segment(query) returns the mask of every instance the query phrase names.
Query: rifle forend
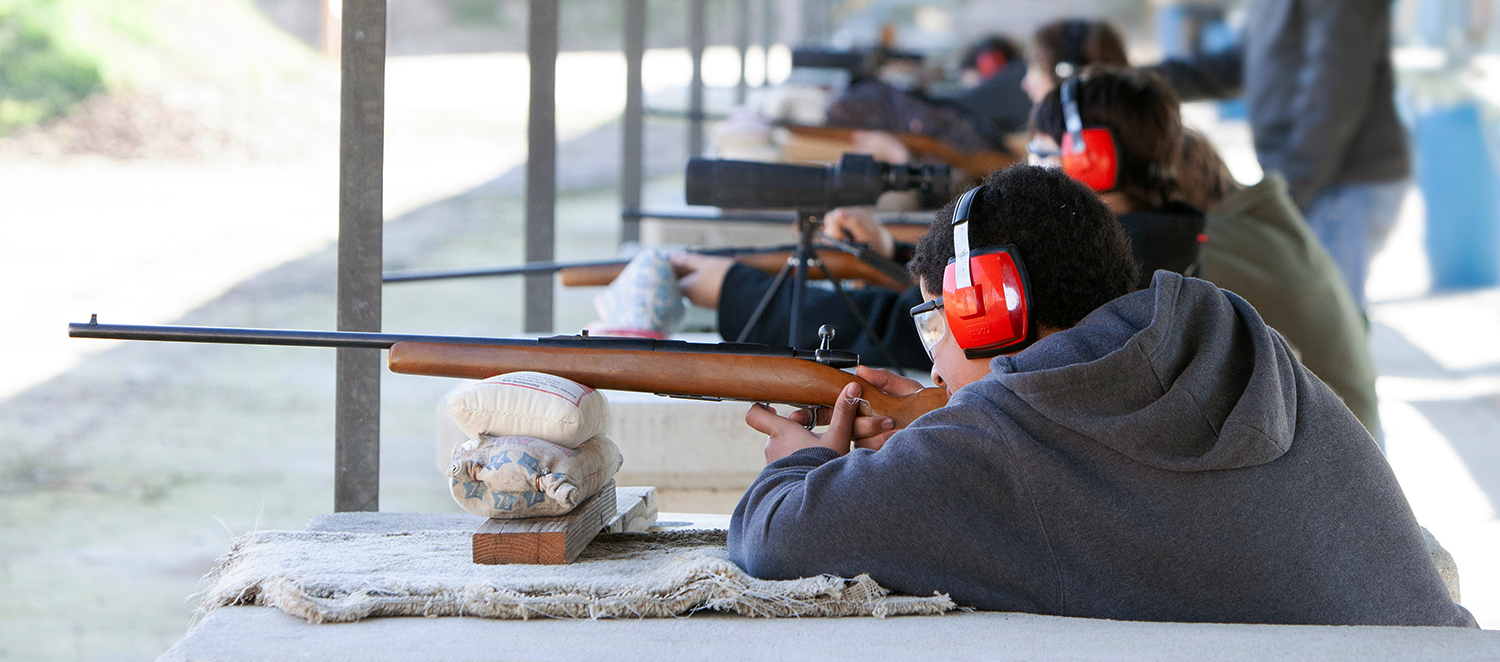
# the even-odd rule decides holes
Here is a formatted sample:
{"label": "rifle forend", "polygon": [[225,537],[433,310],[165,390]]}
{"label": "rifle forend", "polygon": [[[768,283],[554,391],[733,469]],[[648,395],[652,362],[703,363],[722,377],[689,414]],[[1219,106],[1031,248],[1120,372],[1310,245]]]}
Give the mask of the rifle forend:
{"label": "rifle forend", "polygon": [[743,343],[690,343],[684,341],[610,337],[562,336],[528,339],[170,326],[104,325],[95,322],[69,324],[69,337],[164,341],[389,349],[388,365],[396,373],[480,379],[515,371],[536,371],[560,376],[595,388],[652,393],[669,397],[775,403],[806,407],[832,407],[846,383],[860,382],[871,412],[892,417],[898,429],[947,402],[945,389],[929,388],[907,396],[887,396],[862,379],[839,368],[857,366],[858,355],[840,350],[798,350]]}
{"label": "rifle forend", "polygon": [[[853,254],[834,249],[824,248],[817,252],[818,263],[809,270],[808,278],[826,280],[832,277],[840,280],[855,279],[895,291],[902,290],[912,285],[904,267],[888,259],[875,256],[892,267],[884,268]],[[592,263],[565,267],[558,270],[560,281],[564,286],[608,286],[622,272],[629,261],[621,260],[610,263]],[[795,248],[775,248],[771,249],[753,249],[732,253],[727,252],[707,253],[727,256],[742,264],[772,275],[778,273],[795,255]],[[686,272],[677,272],[679,278]]]}

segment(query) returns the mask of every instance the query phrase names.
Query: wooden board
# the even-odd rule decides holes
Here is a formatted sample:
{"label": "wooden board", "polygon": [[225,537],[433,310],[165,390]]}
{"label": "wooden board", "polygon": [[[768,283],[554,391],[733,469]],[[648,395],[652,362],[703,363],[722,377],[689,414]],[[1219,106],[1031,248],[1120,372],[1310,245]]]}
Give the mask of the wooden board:
{"label": "wooden board", "polygon": [[565,515],[553,517],[515,519],[489,519],[472,535],[472,558],[474,563],[490,565],[519,563],[528,564],[565,564],[576,558],[593,538],[617,515],[615,483],[611,480],[596,494]]}
{"label": "wooden board", "polygon": [[617,487],[616,492],[616,514],[613,520],[606,524],[605,531],[610,533],[629,532],[645,532],[655,525],[658,513],[656,487]]}

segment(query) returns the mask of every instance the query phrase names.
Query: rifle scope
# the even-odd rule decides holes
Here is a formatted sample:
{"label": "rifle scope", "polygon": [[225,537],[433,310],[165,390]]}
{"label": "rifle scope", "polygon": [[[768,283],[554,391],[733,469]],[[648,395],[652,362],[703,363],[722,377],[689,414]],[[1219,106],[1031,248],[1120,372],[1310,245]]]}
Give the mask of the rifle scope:
{"label": "rifle scope", "polygon": [[689,161],[686,176],[686,202],[690,205],[703,205],[744,209],[788,209],[812,211],[824,211],[843,206],[874,204],[882,192],[889,191],[918,190],[925,196],[946,201],[950,196],[950,168],[942,165],[912,166],[879,162],[869,155],[844,154],[838,164],[830,166],[802,165],[694,158]]}

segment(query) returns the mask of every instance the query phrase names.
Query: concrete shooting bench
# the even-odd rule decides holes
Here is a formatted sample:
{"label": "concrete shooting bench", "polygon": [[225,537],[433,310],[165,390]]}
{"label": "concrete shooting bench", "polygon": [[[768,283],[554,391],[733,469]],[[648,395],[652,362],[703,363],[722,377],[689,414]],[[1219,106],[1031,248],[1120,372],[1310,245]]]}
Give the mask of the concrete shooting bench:
{"label": "concrete shooting bench", "polygon": [[[211,612],[158,660],[162,662],[244,662],[306,660],[377,662],[515,660],[538,661],[563,660],[852,660],[902,659],[1047,660],[1114,659],[1167,660],[1500,660],[1500,632],[1457,628],[1242,625],[1128,622],[1009,613],[957,611],[935,616],[766,619],[703,612],[686,618],[597,620],[536,619],[524,621],[471,618],[372,618],[353,623],[312,624],[271,607],[224,607]],[[469,515],[386,513],[338,513],[312,519],[308,530],[379,533],[421,530],[473,530],[480,519]],[[724,528],[728,516],[664,513],[658,522],[664,528]]]}

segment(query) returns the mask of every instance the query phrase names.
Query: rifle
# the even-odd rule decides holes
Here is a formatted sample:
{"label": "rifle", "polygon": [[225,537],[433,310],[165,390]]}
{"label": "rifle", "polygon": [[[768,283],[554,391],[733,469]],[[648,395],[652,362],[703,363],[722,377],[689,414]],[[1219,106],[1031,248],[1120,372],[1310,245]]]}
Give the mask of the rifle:
{"label": "rifle", "polygon": [[[818,261],[809,272],[809,278],[824,280],[834,278],[839,280],[858,279],[891,290],[900,291],[910,286],[910,279],[902,266],[873,253],[864,247],[850,246],[854,253],[841,250],[823,250],[818,252]],[[560,280],[564,286],[608,286],[623,270],[629,261],[622,260],[617,262],[574,265],[559,269]],[[734,258],[737,262],[775,276],[791,260],[795,258],[795,247],[779,247],[767,249],[749,249],[732,252],[721,251],[717,254]],[[873,263],[877,258],[881,263]]]}
{"label": "rifle", "polygon": [[565,378],[594,388],[652,393],[675,398],[777,403],[806,408],[832,408],[847,383],[859,383],[864,390],[861,412],[890,416],[898,429],[948,402],[945,389],[927,388],[907,396],[891,396],[881,392],[862,378],[841,369],[858,365],[858,355],[828,348],[833,333],[825,334],[822,349],[799,350],[744,343],[692,343],[683,341],[577,335],[525,339],[345,332],[175,326],[98,324],[96,315],[88,323],[69,323],[69,337],[158,341],[377,349],[388,349],[388,366],[394,373],[479,379],[516,371],[537,371]]}
{"label": "rifle", "polygon": [[[900,132],[886,132],[891,134],[913,153],[932,157],[963,170],[971,176],[981,178],[996,170],[1001,170],[1015,163],[1016,158],[1005,152],[986,150],[969,153],[964,152],[935,137],[923,134]],[[794,135],[850,142],[855,132],[866,130],[845,127],[780,124]]]}
{"label": "rifle", "polygon": [[[557,272],[564,286],[608,286],[623,270],[630,260],[603,260],[574,262],[536,262],[518,266],[451,270],[388,272],[383,275],[383,282],[389,283]],[[820,263],[812,272],[814,279],[828,279],[829,275],[840,280],[859,279],[897,292],[910,286],[910,279],[904,267],[870,251],[867,247],[846,244],[847,248],[819,251]],[[774,275],[795,255],[795,245],[768,248],[689,249],[694,253],[731,257],[746,265]]]}
{"label": "rifle", "polygon": [[[628,260],[607,259],[574,262],[542,261],[510,266],[385,272],[382,277],[385,283],[413,282],[481,277],[496,277],[543,273],[560,273],[564,286],[604,286],[612,282],[627,264]],[[897,291],[909,285],[909,277],[902,267],[871,253],[862,248],[850,254],[860,262],[852,262],[848,257],[831,251],[822,253],[824,265],[839,280],[858,279]],[[672,220],[797,223],[797,213],[783,212],[701,214],[682,212],[661,212],[640,210],[621,214],[625,218],[648,218]],[[765,248],[689,248],[693,253],[733,257],[758,269],[774,274],[786,260],[794,256],[795,245]],[[892,212],[876,211],[875,216],[898,242],[914,244],[931,228],[932,212]],[[816,279],[827,279],[827,271],[819,269],[812,275]]]}

